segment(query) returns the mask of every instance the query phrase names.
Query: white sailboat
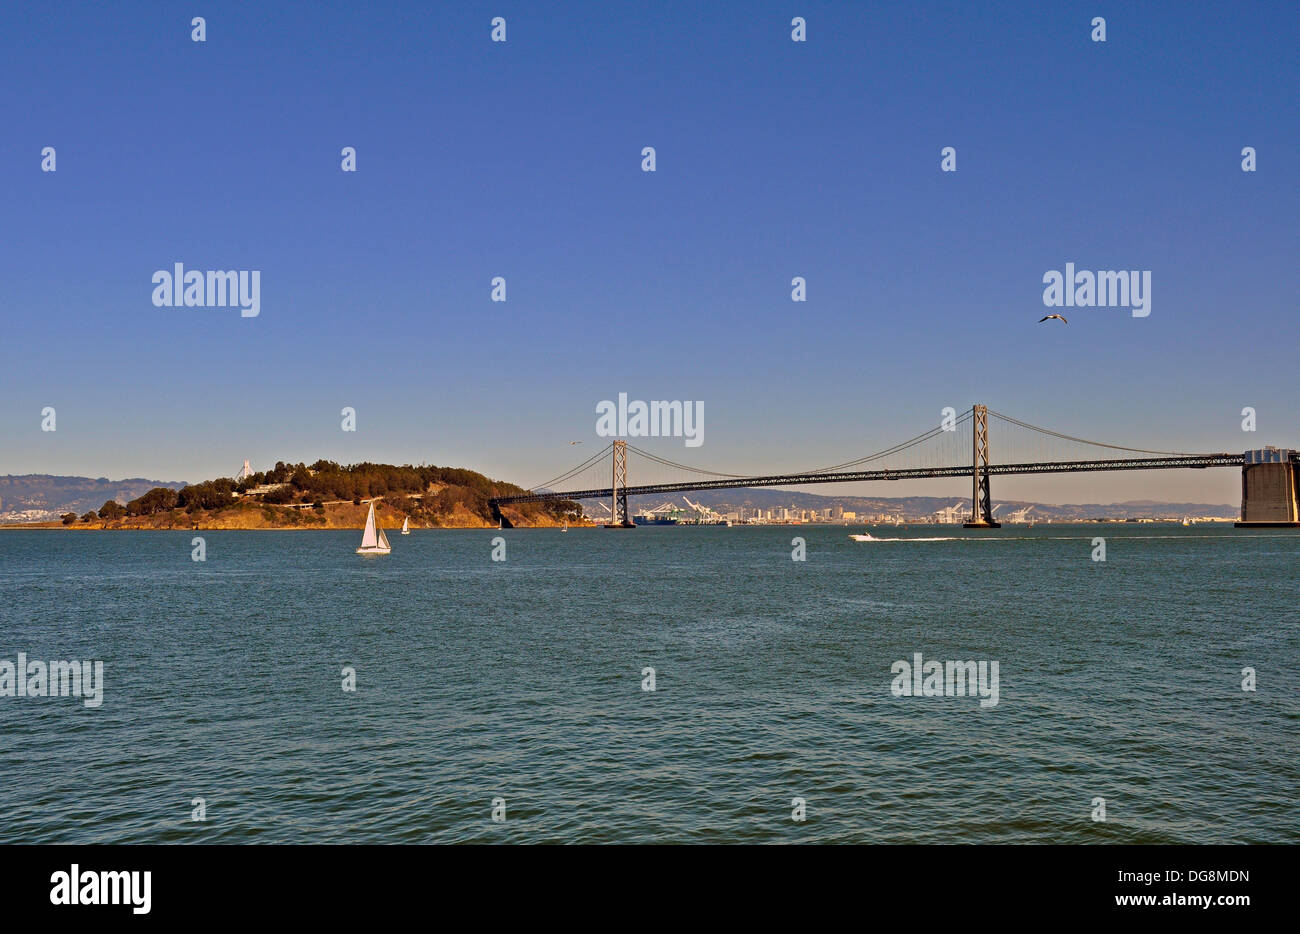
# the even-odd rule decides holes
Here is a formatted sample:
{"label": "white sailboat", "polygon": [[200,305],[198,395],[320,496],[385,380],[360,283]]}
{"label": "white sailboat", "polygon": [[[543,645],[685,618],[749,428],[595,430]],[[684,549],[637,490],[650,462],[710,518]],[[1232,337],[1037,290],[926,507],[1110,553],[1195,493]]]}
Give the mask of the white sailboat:
{"label": "white sailboat", "polygon": [[382,528],[377,525],[374,502],[371,501],[361,545],[355,552],[359,554],[371,555],[390,554],[391,548]]}
{"label": "white sailboat", "polygon": [[403,523],[401,530],[401,535],[410,535],[409,524],[409,517],[405,517]]}

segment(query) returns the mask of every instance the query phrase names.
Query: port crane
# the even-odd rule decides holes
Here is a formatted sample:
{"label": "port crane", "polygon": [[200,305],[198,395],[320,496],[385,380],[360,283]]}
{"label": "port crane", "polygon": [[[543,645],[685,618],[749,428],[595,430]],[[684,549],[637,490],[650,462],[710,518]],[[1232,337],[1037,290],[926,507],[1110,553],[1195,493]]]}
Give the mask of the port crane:
{"label": "port crane", "polygon": [[964,521],[968,514],[967,510],[968,504],[961,502],[957,502],[950,506],[938,510],[934,513],[935,521],[947,524]]}
{"label": "port crane", "polygon": [[712,509],[702,504],[693,502],[687,497],[683,495],[684,501],[704,519],[715,519],[719,517]]}

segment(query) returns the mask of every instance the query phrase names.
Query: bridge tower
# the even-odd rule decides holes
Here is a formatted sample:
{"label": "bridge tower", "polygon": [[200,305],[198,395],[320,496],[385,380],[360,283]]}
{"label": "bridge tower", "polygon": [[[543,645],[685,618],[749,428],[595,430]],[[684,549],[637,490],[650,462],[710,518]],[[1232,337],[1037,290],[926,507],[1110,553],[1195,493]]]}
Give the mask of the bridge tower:
{"label": "bridge tower", "polygon": [[971,521],[964,524],[965,528],[1000,528],[1000,524],[993,519],[988,471],[989,465],[989,450],[987,420],[987,407],[976,403],[973,407],[972,429],[973,433],[972,488],[972,510]]}
{"label": "bridge tower", "polygon": [[1290,449],[1267,448],[1245,452],[1242,461],[1242,497],[1241,518],[1235,527],[1300,527],[1300,479],[1299,460]]}
{"label": "bridge tower", "polygon": [[612,481],[611,485],[612,505],[611,519],[604,528],[636,528],[629,514],[627,503],[627,465],[626,442],[622,440],[614,440],[612,444]]}

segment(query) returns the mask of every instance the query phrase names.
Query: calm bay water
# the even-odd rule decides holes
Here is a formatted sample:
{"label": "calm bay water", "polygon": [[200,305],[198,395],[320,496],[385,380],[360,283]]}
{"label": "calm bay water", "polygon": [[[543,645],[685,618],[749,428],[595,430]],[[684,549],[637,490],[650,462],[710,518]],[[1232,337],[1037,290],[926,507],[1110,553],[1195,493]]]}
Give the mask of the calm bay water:
{"label": "calm bay water", "polygon": [[[100,659],[105,663],[105,702],[95,710],[72,698],[0,698],[0,842],[1080,842],[1299,842],[1300,532],[1205,527],[1083,525],[970,532],[920,527],[874,534],[952,540],[852,543],[844,527],[474,531],[390,533],[395,550],[383,559],[353,555],[359,532],[0,532],[0,659]],[[1001,702],[983,709],[977,697],[893,697],[890,666],[918,652],[930,660],[998,660]],[[807,539],[807,562],[791,561],[791,537]],[[1258,692],[1242,692],[1242,668],[1258,669]],[[206,538],[207,562],[191,561],[192,535]],[[505,536],[508,561],[489,560],[494,536]],[[1107,538],[1107,562],[1092,562],[1092,537]],[[807,822],[790,820],[792,798],[807,799]],[[1092,822],[1093,797],[1106,798],[1107,823]],[[341,690],[343,667],[356,668],[357,692]],[[207,822],[190,820],[193,798],[206,799]],[[494,797],[507,800],[505,823],[489,819]],[[657,691],[641,690],[644,667],[656,669]]]}

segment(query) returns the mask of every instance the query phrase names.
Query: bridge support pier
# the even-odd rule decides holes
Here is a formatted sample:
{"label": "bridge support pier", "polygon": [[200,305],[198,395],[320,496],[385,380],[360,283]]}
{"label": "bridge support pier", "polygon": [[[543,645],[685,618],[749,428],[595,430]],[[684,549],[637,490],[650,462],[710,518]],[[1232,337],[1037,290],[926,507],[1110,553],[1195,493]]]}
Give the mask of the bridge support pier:
{"label": "bridge support pier", "polygon": [[973,485],[971,521],[964,524],[964,528],[1000,528],[1001,524],[993,520],[988,470],[989,464],[989,449],[987,423],[987,407],[976,403],[973,407],[973,451],[972,474]]}
{"label": "bridge support pier", "polygon": [[1267,448],[1260,451],[1246,451],[1242,467],[1242,495],[1241,520],[1235,523],[1235,527],[1300,527],[1300,474],[1290,452]]}

